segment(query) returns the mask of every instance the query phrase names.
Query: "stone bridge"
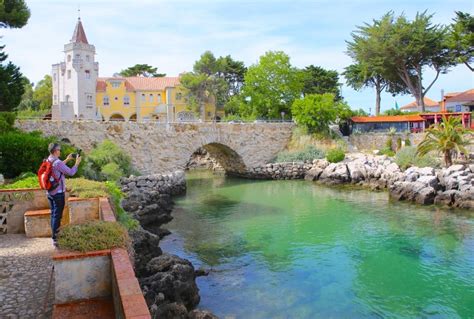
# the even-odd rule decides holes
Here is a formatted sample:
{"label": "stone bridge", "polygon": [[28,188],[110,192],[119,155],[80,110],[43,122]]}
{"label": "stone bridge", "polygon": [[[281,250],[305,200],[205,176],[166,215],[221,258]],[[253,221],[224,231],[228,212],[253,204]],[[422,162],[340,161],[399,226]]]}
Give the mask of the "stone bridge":
{"label": "stone bridge", "polygon": [[57,136],[59,140],[68,141],[78,147],[83,149],[86,153],[103,140],[108,139],[114,142],[131,155],[134,166],[143,174],[164,173],[185,168],[192,155],[198,148],[203,147],[220,163],[227,172],[237,174],[269,162],[279,152],[285,148],[291,136],[294,123],[254,123],[250,124],[206,123],[175,123],[169,124],[157,123],[74,121],[46,121],[18,120],[15,126],[26,131],[41,131],[46,136]]}

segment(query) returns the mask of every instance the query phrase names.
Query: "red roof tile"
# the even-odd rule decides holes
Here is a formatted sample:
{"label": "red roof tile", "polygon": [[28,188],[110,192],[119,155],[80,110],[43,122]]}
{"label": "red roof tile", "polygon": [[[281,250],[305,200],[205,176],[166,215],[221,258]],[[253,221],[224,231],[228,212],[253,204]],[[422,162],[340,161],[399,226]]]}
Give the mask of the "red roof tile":
{"label": "red roof tile", "polygon": [[424,121],[424,120],[421,116],[417,115],[398,115],[394,116],[360,116],[352,117],[352,121],[356,123],[366,123],[387,122],[417,122]]}
{"label": "red roof tile", "polygon": [[156,78],[138,77],[112,77],[108,78],[97,78],[96,91],[106,91],[106,81],[115,80],[125,81],[125,86],[128,91],[155,91],[159,90],[161,91],[168,87],[176,87],[179,83],[179,77],[160,77]]}
{"label": "red roof tile", "polygon": [[79,19],[77,23],[71,39],[72,44],[73,43],[81,43],[88,44],[87,38],[83,27],[82,24],[81,20]]}
{"label": "red roof tile", "polygon": [[[434,107],[439,106],[439,102],[437,102],[427,97],[424,97],[424,102],[425,106],[430,107]],[[400,108],[401,109],[416,109],[418,106],[416,102],[417,101],[414,101]]]}
{"label": "red roof tile", "polygon": [[447,97],[446,100],[446,102],[463,102],[474,101],[474,89],[469,89],[471,90],[468,90],[458,94],[451,97]]}

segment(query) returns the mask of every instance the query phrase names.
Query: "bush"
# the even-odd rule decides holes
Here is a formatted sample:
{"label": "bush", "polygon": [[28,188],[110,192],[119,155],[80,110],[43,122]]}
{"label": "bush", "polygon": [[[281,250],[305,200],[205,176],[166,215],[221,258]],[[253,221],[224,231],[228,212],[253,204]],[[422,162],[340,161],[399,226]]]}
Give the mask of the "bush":
{"label": "bush", "polygon": [[123,209],[121,205],[121,201],[123,197],[123,193],[117,185],[116,183],[107,181],[105,184],[111,199],[112,204],[114,208],[115,213],[119,222],[129,230],[133,230],[137,228],[139,224],[137,220],[133,219],[130,214],[129,214]]}
{"label": "bush", "polygon": [[29,172],[27,173],[22,174],[11,183],[10,184],[0,185],[0,189],[18,189],[35,188],[39,188],[39,186],[38,177],[34,174]]}
{"label": "bush", "polygon": [[436,157],[428,155],[424,156],[416,156],[416,151],[417,151],[416,147],[410,146],[406,146],[397,152],[395,157],[395,161],[400,168],[404,170],[411,166],[422,167],[436,167],[440,165],[440,161]]}
{"label": "bush", "polygon": [[396,141],[397,145],[397,150],[400,150],[402,146],[402,141],[401,137],[398,137]]}
{"label": "bush", "polygon": [[15,130],[14,127],[15,120],[16,118],[15,113],[11,112],[0,112],[0,134]]}
{"label": "bush", "polygon": [[385,149],[388,149],[393,150],[392,145],[392,137],[388,137],[385,144]]}
{"label": "bush", "polygon": [[66,183],[68,189],[71,195],[76,197],[83,198],[87,198],[106,197],[109,195],[107,186],[104,183],[90,180],[83,178],[77,178],[73,179],[68,179]]}
{"label": "bush", "polygon": [[332,149],[327,152],[326,159],[331,163],[337,163],[342,161],[345,159],[345,155],[344,151],[338,148],[334,148],[336,149]]}
{"label": "bush", "polygon": [[116,181],[123,176],[128,176],[133,173],[136,173],[132,170],[131,161],[131,157],[119,147],[110,140],[105,140],[91,151],[88,155],[85,161],[84,176],[90,179],[101,181],[109,180]]}
{"label": "bush", "polygon": [[61,227],[58,237],[58,244],[61,249],[84,252],[108,249],[120,247],[128,247],[130,240],[127,231],[121,224],[114,222],[96,221],[78,225],[68,225]]}
{"label": "bush", "polygon": [[384,148],[379,151],[379,155],[385,155],[391,157],[395,156],[396,153],[390,148],[386,147]]}
{"label": "bush", "polygon": [[[6,178],[14,178],[25,172],[31,172],[36,173],[41,164],[42,161],[49,156],[48,151],[48,144],[52,142],[57,142],[56,137],[43,137],[40,132],[34,132],[28,133],[15,130],[0,134],[0,171]],[[62,152],[62,160],[70,153],[76,152],[73,146],[66,144],[61,144]],[[74,162],[70,162],[69,165],[74,165]]]}
{"label": "bush", "polygon": [[411,146],[411,142],[409,138],[406,138],[405,141],[405,146]]}
{"label": "bush", "polygon": [[325,155],[324,152],[318,149],[313,146],[307,146],[304,150],[300,151],[290,152],[282,152],[278,154],[274,161],[275,163],[284,162],[311,161],[315,159],[319,159],[324,158]]}

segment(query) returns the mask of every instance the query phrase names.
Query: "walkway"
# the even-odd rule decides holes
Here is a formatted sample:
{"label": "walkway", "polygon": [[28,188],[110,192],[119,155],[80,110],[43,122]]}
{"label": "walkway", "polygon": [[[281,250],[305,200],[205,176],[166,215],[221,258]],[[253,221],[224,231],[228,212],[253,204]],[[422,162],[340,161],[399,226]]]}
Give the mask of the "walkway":
{"label": "walkway", "polygon": [[43,307],[50,277],[52,264],[51,256],[54,251],[50,238],[28,238],[23,234],[9,234],[5,235],[0,235],[0,318],[51,318],[52,305],[54,294],[54,281],[51,285],[50,293],[46,310],[46,314],[42,314]]}

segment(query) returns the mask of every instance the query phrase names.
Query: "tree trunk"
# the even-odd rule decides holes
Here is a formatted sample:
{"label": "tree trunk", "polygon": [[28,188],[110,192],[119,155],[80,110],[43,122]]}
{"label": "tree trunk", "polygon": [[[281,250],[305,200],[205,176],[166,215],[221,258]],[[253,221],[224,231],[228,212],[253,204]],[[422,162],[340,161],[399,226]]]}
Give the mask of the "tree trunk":
{"label": "tree trunk", "polygon": [[375,84],[376,88],[376,101],[375,110],[375,114],[377,117],[380,113],[381,99],[381,88],[380,81],[381,80],[377,79]]}
{"label": "tree trunk", "polygon": [[423,92],[422,77],[422,71],[421,66],[418,66],[417,69],[417,86],[416,88],[419,101],[418,104],[421,108],[421,112],[425,112],[424,96]]}
{"label": "tree trunk", "polygon": [[444,159],[446,167],[450,167],[452,164],[451,154],[450,150],[446,150],[444,153]]}

